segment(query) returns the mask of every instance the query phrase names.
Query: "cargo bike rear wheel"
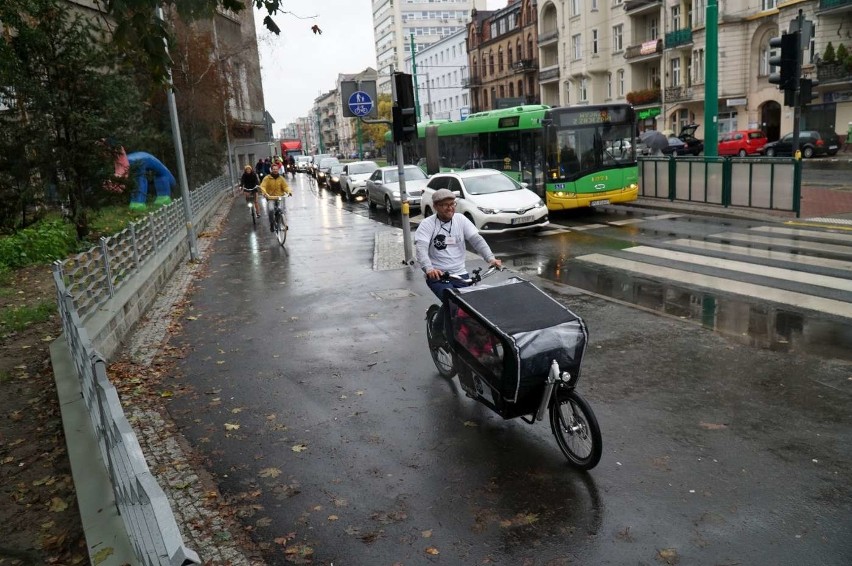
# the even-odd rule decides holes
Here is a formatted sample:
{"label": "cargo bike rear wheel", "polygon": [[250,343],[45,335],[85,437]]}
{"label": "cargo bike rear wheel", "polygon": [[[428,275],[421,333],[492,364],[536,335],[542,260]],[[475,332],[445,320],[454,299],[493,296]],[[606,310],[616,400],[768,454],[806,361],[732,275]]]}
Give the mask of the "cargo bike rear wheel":
{"label": "cargo bike rear wheel", "polygon": [[559,446],[563,453],[573,466],[583,470],[590,470],[598,464],[602,453],[602,441],[600,428],[596,418],[589,404],[574,390],[567,387],[558,387],[554,390],[553,399],[550,408],[550,421],[552,430]]}

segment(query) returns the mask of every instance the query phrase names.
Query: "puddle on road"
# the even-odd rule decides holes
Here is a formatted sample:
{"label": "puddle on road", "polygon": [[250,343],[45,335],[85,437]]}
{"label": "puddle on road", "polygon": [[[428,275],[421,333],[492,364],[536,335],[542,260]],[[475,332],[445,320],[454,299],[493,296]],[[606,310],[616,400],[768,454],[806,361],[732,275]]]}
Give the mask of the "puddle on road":
{"label": "puddle on road", "polygon": [[560,269],[551,263],[539,264],[539,276],[670,315],[693,321],[741,343],[774,351],[799,352],[852,361],[852,321],[813,314],[772,303],[762,303],[742,297],[686,288],[670,281],[656,281],[613,270],[583,266],[572,263],[569,269]]}

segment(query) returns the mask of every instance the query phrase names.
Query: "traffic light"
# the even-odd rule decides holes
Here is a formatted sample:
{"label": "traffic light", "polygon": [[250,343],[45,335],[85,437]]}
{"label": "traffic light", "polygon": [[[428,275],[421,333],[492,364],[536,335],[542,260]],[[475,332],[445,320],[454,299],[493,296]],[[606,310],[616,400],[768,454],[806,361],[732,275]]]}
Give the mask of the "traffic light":
{"label": "traffic light", "polygon": [[799,98],[800,104],[803,107],[807,105],[814,100],[818,99],[819,95],[813,92],[813,87],[819,86],[819,81],[815,79],[800,79],[800,94]]}
{"label": "traffic light", "polygon": [[795,91],[798,87],[797,83],[800,55],[799,37],[797,33],[782,34],[782,37],[770,38],[769,43],[770,47],[780,51],[780,53],[769,58],[769,65],[775,67],[779,67],[779,73],[771,73],[768,80],[772,84],[777,84],[781,90],[789,91],[790,90]]}
{"label": "traffic light", "polygon": [[394,143],[408,142],[417,137],[417,120],[413,84],[411,75],[403,73],[395,72],[393,76],[396,98],[396,104],[392,107],[393,129],[393,139]]}

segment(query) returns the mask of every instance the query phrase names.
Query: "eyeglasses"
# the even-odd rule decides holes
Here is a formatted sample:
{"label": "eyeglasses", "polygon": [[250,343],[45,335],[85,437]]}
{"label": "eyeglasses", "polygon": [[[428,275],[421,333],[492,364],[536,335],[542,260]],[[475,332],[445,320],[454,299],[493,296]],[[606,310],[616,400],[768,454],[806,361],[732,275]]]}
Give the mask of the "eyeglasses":
{"label": "eyeglasses", "polygon": [[435,203],[436,205],[437,206],[445,208],[455,208],[457,203],[454,200],[453,202],[449,202]]}

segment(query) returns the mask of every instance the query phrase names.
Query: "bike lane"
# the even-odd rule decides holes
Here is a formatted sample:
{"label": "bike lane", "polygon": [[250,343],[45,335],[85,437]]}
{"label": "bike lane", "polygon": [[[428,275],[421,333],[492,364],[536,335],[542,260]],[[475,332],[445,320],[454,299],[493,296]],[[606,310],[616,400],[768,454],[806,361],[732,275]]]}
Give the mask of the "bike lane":
{"label": "bike lane", "polygon": [[505,421],[465,397],[456,382],[439,379],[426,349],[424,312],[433,299],[417,269],[392,268],[402,251],[392,245],[399,231],[347,211],[330,192],[310,190],[302,175],[288,204],[291,231],[282,249],[264,224],[253,230],[243,207],[233,207],[184,311],[183,329],[171,342],[186,349],[176,377],[180,386],[170,405],[170,413],[272,564],[310,561],[323,564],[520,563],[845,564],[852,555],[850,499],[848,364],[755,349],[732,343],[701,328],[548,283],[534,281],[587,320],[591,334],[579,388],[595,410],[602,428],[604,451],[600,465],[588,474],[573,471],[565,462],[545,421],[529,427],[519,420]]}

